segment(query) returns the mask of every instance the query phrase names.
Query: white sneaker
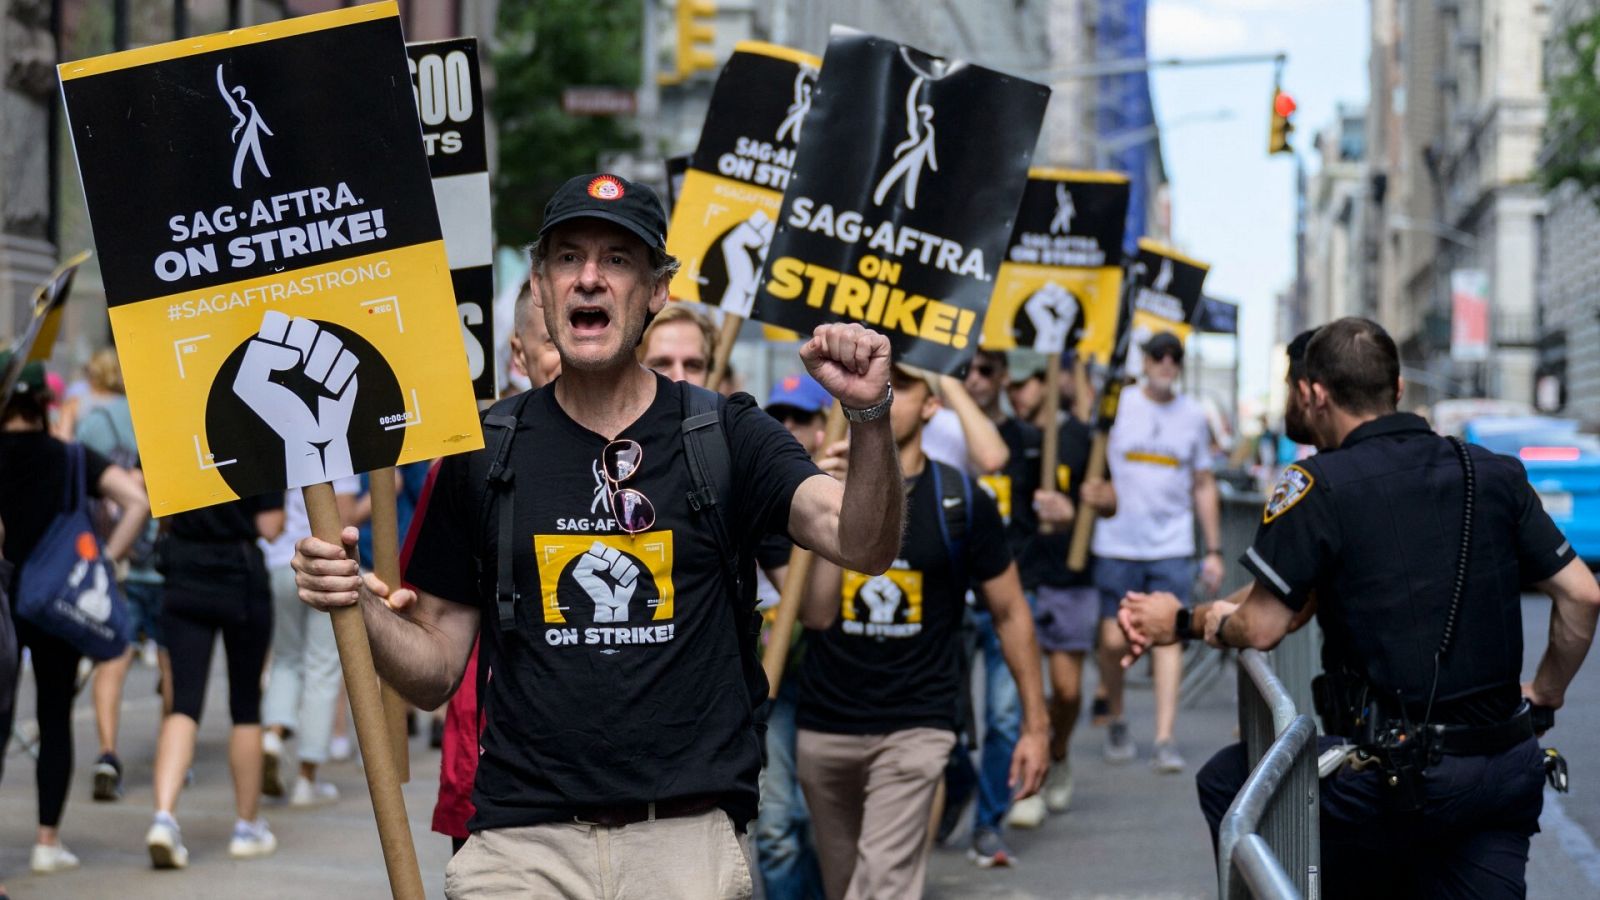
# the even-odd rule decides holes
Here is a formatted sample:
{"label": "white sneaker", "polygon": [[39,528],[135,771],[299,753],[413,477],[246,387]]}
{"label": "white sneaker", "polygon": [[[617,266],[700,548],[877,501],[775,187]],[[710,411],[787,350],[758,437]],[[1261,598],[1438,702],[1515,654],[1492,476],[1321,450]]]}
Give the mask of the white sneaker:
{"label": "white sneaker", "polygon": [[239,859],[265,857],[276,851],[277,843],[264,818],[258,818],[254,823],[236,822],[229,846],[229,855]]}
{"label": "white sneaker", "polygon": [[1014,802],[1008,814],[1007,823],[1013,827],[1029,829],[1039,827],[1046,818],[1046,805],[1043,798],[1036,794]]}
{"label": "white sneaker", "polygon": [[346,761],[352,758],[354,750],[351,740],[347,735],[336,735],[331,738],[329,745],[329,757],[335,761]]}
{"label": "white sneaker", "polygon": [[1073,780],[1069,758],[1053,764],[1048,773],[1043,791],[1044,802],[1050,813],[1062,813],[1068,810],[1073,792]]}
{"label": "white sneaker", "polygon": [[285,792],[281,771],[283,752],[282,737],[272,730],[264,730],[262,739],[263,757],[262,782],[262,794],[271,797],[282,797]]}
{"label": "white sneaker", "polygon": [[289,805],[295,807],[311,807],[324,805],[336,802],[339,798],[339,791],[335,785],[324,781],[312,781],[303,776],[297,776],[290,796]]}
{"label": "white sneaker", "polygon": [[62,844],[53,845],[35,844],[30,857],[30,869],[37,874],[47,874],[76,869],[79,865],[79,859]]}
{"label": "white sneaker", "polygon": [[147,832],[146,842],[153,869],[181,869],[187,866],[188,852],[182,841],[178,825],[172,817],[158,813]]}

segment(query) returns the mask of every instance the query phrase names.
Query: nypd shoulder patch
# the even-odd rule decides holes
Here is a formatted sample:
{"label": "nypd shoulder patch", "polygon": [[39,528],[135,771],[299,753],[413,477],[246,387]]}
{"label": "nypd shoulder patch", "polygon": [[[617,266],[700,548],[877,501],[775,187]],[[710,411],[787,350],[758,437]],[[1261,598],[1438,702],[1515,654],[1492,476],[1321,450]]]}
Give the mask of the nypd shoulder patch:
{"label": "nypd shoulder patch", "polygon": [[1263,513],[1263,524],[1270,523],[1288,511],[1309,493],[1315,482],[1313,476],[1305,469],[1297,465],[1290,465],[1283,470],[1279,478],[1272,489]]}

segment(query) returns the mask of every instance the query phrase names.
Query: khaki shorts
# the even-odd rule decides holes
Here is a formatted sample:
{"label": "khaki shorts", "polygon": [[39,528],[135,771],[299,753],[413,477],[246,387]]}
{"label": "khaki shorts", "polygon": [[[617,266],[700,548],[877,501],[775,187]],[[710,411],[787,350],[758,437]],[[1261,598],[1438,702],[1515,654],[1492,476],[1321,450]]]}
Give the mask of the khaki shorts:
{"label": "khaki shorts", "polygon": [[741,900],[752,897],[753,884],[746,836],[738,833],[726,812],[716,809],[699,814],[612,827],[572,823],[552,823],[523,827],[475,831],[445,869],[445,893],[448,900],[478,900],[482,898],[570,898],[574,900]]}

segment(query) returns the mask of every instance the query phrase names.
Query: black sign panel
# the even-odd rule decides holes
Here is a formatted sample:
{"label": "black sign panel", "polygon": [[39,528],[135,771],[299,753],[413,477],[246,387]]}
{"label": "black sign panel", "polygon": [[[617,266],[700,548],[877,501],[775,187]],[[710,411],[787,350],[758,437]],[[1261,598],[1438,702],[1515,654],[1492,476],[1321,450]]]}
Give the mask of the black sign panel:
{"label": "black sign panel", "polygon": [[962,62],[949,62],[889,40],[838,29],[827,50],[756,299],[756,318],[803,332],[827,321],[858,321],[889,335],[902,362],[932,370],[954,372],[976,351],[982,321],[1010,235],[1049,93],[1046,87]]}
{"label": "black sign panel", "polygon": [[[110,306],[279,273],[283,270],[439,240],[421,139],[396,141],[393,135],[420,133],[396,17],[385,18],[167,59],[84,78],[65,78],[62,86]],[[345,78],[352,71],[371,77]]]}
{"label": "black sign panel", "polygon": [[426,150],[434,178],[488,171],[488,162],[481,80],[476,37],[407,44],[408,61]]}

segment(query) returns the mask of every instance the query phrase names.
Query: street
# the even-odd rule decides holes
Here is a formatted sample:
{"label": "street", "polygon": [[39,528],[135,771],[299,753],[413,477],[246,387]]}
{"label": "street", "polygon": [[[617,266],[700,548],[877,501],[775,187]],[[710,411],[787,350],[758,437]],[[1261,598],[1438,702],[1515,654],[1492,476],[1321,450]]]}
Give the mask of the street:
{"label": "street", "polygon": [[[325,771],[342,792],[340,803],[307,812],[271,805],[265,807],[280,847],[268,860],[237,862],[226,856],[226,841],[233,822],[231,791],[225,762],[226,692],[220,665],[213,678],[195,766],[195,785],[184,792],[178,813],[192,857],[188,871],[152,872],[142,840],[151,814],[150,766],[154,751],[154,671],[135,665],[128,685],[123,732],[127,795],[120,803],[98,804],[89,799],[89,770],[96,755],[92,714],[86,694],[79,697],[76,719],[77,767],[63,828],[64,841],[84,862],[76,872],[39,877],[26,870],[35,814],[32,760],[12,744],[0,790],[0,875],[14,898],[276,898],[286,896],[378,897],[386,894],[385,876],[361,771],[355,763],[332,763]],[[1214,896],[1214,869],[1204,825],[1195,804],[1192,773],[1214,749],[1233,739],[1235,717],[1231,676],[1181,714],[1178,734],[1191,774],[1160,777],[1142,761],[1122,767],[1109,766],[1099,757],[1103,731],[1082,726],[1075,739],[1076,790],[1072,810],[1032,832],[1013,830],[1007,835],[1020,860],[1011,869],[978,870],[960,849],[939,849],[930,863],[928,896],[937,900],[1083,898],[1201,898]],[[1592,659],[1574,684],[1549,743],[1561,748],[1571,762],[1572,793],[1546,805],[1542,834],[1534,839],[1528,875],[1531,898],[1592,896],[1600,891],[1600,693],[1600,668]],[[412,742],[413,779],[404,792],[428,896],[441,896],[449,841],[428,831],[437,784],[438,755],[420,738]],[[1548,604],[1541,599],[1523,600],[1528,673],[1543,647]],[[1152,701],[1148,687],[1134,687],[1129,696],[1131,730],[1147,758]],[[31,679],[20,696],[19,723],[32,719]]]}

